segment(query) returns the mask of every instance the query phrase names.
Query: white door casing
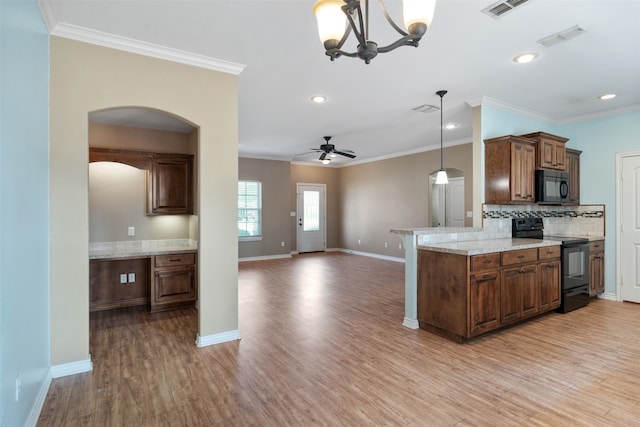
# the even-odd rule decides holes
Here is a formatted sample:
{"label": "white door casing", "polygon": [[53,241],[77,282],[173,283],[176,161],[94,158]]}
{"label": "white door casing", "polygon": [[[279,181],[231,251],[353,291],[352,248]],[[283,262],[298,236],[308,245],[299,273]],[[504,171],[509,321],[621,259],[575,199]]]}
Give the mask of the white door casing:
{"label": "white door casing", "polygon": [[619,300],[640,303],[640,152],[635,153],[618,154],[617,165],[618,169],[617,194],[617,212],[618,228],[617,269],[618,279],[617,294]]}
{"label": "white door casing", "polygon": [[308,184],[296,183],[297,205],[297,253],[325,251],[326,247],[326,184]]}

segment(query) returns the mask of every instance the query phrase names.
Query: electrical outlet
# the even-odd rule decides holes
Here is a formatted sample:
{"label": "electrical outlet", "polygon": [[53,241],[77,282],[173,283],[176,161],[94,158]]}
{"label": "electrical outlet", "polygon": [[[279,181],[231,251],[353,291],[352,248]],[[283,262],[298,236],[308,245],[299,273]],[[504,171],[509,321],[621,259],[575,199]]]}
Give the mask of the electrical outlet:
{"label": "electrical outlet", "polygon": [[132,237],[135,236],[135,227],[133,226],[129,226],[128,229],[128,236]]}
{"label": "electrical outlet", "polygon": [[134,283],[135,281],[135,273],[129,273],[128,276],[128,282],[130,283]]}
{"label": "electrical outlet", "polygon": [[19,399],[21,391],[21,376],[19,373],[17,377],[16,376],[15,389],[15,400],[16,402],[20,400]]}
{"label": "electrical outlet", "polygon": [[359,238],[358,240],[358,245],[362,244],[361,243],[361,241]]}
{"label": "electrical outlet", "polygon": [[285,242],[283,240],[281,243],[281,247],[284,247],[285,246]]}
{"label": "electrical outlet", "polygon": [[400,242],[399,246],[399,250],[402,250],[402,245]]}
{"label": "electrical outlet", "polygon": [[388,248],[388,242],[385,242],[384,245],[385,248]]}
{"label": "electrical outlet", "polygon": [[120,274],[120,283],[122,284],[127,283],[127,274]]}

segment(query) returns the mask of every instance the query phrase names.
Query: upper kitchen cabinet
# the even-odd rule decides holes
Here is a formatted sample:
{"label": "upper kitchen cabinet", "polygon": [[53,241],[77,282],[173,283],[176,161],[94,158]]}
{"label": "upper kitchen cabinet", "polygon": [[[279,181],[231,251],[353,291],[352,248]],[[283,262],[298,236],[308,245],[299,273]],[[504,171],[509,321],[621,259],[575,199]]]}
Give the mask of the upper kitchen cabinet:
{"label": "upper kitchen cabinet", "polygon": [[147,215],[188,214],[193,214],[193,156],[177,154],[155,154],[153,157],[152,168],[149,175]]}
{"label": "upper kitchen cabinet", "polygon": [[147,215],[184,215],[193,214],[194,187],[193,182],[193,168],[194,156],[186,154],[158,153],[91,147],[89,154],[90,162],[106,161],[122,163],[147,171]]}
{"label": "upper kitchen cabinet", "polygon": [[536,164],[535,169],[545,169],[566,171],[566,150],[565,145],[569,138],[565,138],[543,132],[536,132],[523,135],[520,136],[526,138],[536,141]]}
{"label": "upper kitchen cabinet", "polygon": [[576,205],[580,205],[580,156],[583,151],[566,148],[566,170],[569,175],[569,193],[568,198],[569,200],[567,204]]}
{"label": "upper kitchen cabinet", "polygon": [[534,141],[521,137],[509,135],[485,140],[485,204],[510,204],[535,203],[535,173],[536,145]]}

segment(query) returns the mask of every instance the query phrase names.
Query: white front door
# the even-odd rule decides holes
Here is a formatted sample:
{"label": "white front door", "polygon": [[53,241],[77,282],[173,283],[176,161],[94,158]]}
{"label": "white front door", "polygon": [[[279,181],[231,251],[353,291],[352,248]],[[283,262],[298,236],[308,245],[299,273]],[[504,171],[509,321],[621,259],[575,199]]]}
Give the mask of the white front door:
{"label": "white front door", "polygon": [[446,227],[464,227],[464,178],[450,178],[449,182],[446,186]]}
{"label": "white front door", "polygon": [[620,255],[620,266],[621,300],[640,303],[640,152],[632,155],[622,155],[621,160],[621,180],[617,206],[621,225],[619,238],[620,244],[619,251]]}
{"label": "white front door", "polygon": [[303,184],[297,183],[297,250],[299,253],[324,251],[326,248],[326,220],[325,197],[325,184]]}

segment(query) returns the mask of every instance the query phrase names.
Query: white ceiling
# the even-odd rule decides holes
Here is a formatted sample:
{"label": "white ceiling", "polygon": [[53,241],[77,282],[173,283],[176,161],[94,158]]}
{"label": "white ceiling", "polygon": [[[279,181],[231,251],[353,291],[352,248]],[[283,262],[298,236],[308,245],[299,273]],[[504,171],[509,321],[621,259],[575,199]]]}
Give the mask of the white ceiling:
{"label": "white ceiling", "polygon": [[[496,20],[480,12],[494,2],[479,0],[441,0],[437,2],[434,20],[418,48],[403,47],[375,58],[369,65],[358,59],[343,57],[331,63],[320,43],[312,10],[314,0],[156,0],[39,0],[52,34],[65,35],[82,32],[96,37],[117,36],[125,40],[161,46],[179,52],[246,65],[239,75],[239,151],[242,156],[292,160],[295,155],[322,144],[324,135],[331,135],[337,148],[355,150],[360,161],[440,147],[439,113],[425,114],[411,110],[423,104],[440,105],[436,90],[449,90],[444,99],[444,121],[460,124],[455,130],[444,132],[445,146],[471,141],[471,106],[481,102],[508,108],[549,123],[560,124],[640,109],[640,0],[533,0]],[[396,39],[378,11],[376,0],[371,0],[371,38],[382,46]],[[583,35],[553,47],[543,47],[537,40],[578,24],[586,30]],[[534,62],[524,65],[512,62],[514,55],[531,50],[540,54]],[[401,22],[401,1],[386,0],[388,11]],[[597,96],[611,91],[619,95],[611,101],[600,101]],[[323,95],[329,98],[323,105],[310,102],[311,95]],[[355,50],[352,39],[345,46],[346,50]],[[355,161],[342,158],[334,166]],[[314,160],[312,154],[295,159]],[[109,121],[108,114],[103,113],[100,121]],[[132,118],[121,117],[130,126]]]}

